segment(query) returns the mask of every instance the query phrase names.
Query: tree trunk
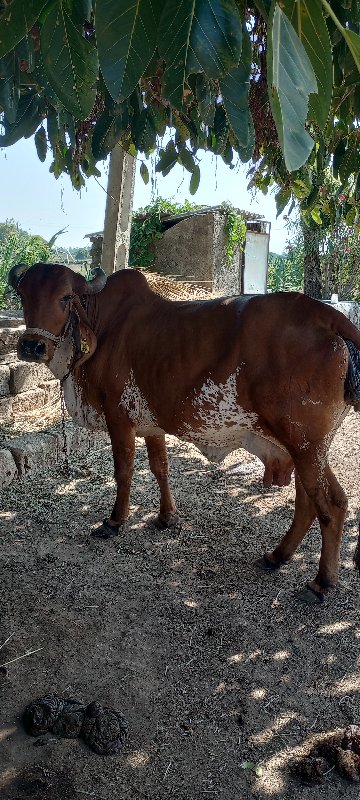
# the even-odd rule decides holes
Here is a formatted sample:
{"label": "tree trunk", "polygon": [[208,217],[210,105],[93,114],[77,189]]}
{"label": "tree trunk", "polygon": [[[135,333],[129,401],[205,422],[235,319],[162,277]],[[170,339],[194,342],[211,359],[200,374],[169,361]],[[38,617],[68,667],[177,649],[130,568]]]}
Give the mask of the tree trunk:
{"label": "tree trunk", "polygon": [[322,299],[323,295],[323,290],[321,270],[319,246],[319,235],[318,231],[312,229],[302,222],[302,228],[304,244],[304,294],[317,299]]}

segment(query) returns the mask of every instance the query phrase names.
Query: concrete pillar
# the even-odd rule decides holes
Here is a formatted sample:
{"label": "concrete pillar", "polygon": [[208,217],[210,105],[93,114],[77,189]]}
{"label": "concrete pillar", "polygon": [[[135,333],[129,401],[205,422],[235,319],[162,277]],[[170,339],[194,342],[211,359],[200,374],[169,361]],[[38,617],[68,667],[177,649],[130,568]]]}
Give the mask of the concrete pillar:
{"label": "concrete pillar", "polygon": [[101,265],[103,270],[108,274],[126,267],[128,263],[131,223],[131,216],[134,186],[136,159],[125,151],[118,145],[111,151],[108,180]]}

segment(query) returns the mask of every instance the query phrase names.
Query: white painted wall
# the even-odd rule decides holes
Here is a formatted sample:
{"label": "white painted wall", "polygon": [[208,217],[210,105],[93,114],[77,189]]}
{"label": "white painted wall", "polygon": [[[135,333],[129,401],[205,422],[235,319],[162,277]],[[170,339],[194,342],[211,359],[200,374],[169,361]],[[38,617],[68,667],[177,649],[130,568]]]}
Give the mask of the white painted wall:
{"label": "white painted wall", "polygon": [[265,233],[255,232],[248,230],[246,234],[245,253],[245,265],[243,279],[243,290],[244,294],[266,294],[267,282],[268,258],[270,233]]}

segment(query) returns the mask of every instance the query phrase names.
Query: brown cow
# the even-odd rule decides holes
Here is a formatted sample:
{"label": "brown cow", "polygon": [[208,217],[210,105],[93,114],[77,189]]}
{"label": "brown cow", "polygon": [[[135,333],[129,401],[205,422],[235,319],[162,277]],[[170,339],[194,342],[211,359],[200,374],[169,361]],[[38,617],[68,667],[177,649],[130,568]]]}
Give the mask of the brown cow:
{"label": "brown cow", "polygon": [[295,293],[224,298],[205,301],[168,301],[151,291],[144,276],[136,270],[122,270],[108,278],[100,271],[91,283],[62,265],[36,264],[28,269],[21,264],[11,270],[9,281],[21,297],[27,329],[18,342],[19,358],[46,364],[57,378],[62,378],[67,409],[75,421],[82,426],[110,431],[118,493],[111,515],[92,535],[105,539],[118,534],[127,517],[134,459],[135,436],[144,436],[151,469],[160,487],[159,525],[170,526],[176,518],[176,510],[169,484],[165,432],[193,443],[212,460],[221,460],[227,453],[241,447],[258,456],[265,465],[264,485],[288,485],[295,466],[296,496],[293,524],[273,552],[266,554],[262,562],[265,569],[276,569],[290,559],[316,517],[319,521],[322,535],[321,559],[315,580],[306,588],[304,597],[321,601],[325,593],[337,583],[339,552],[347,500],[328,463],[328,451],[335,432],[351,404],[359,408],[360,401],[348,380],[349,347],[356,361],[360,347],[360,331],[343,315],[325,304]]}

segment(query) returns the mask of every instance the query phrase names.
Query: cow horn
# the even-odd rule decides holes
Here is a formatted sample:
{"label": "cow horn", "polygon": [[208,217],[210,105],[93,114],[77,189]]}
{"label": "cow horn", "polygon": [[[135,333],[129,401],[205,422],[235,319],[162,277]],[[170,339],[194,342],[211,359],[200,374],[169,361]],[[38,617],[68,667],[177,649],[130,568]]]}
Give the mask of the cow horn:
{"label": "cow horn", "polygon": [[92,271],[94,277],[89,281],[87,281],[86,285],[85,294],[90,295],[95,294],[99,292],[105,287],[107,280],[107,276],[105,272],[99,267]]}
{"label": "cow horn", "polygon": [[21,263],[22,264],[17,264],[12,267],[9,272],[8,277],[8,283],[12,288],[16,290],[21,278],[27,269],[29,265]]}

